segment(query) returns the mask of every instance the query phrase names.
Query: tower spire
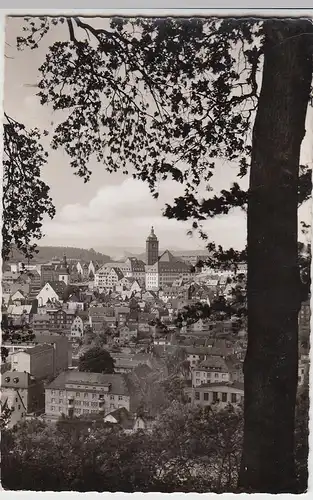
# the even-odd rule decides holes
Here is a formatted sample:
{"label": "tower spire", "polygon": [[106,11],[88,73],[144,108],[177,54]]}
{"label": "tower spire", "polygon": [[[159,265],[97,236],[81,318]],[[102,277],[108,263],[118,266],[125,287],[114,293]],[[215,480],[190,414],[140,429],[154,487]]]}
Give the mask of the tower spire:
{"label": "tower spire", "polygon": [[152,225],[150,234],[148,237],[146,241],[146,261],[148,265],[152,265],[156,262],[158,261],[158,253],[159,245],[157,237],[154,232],[154,228]]}

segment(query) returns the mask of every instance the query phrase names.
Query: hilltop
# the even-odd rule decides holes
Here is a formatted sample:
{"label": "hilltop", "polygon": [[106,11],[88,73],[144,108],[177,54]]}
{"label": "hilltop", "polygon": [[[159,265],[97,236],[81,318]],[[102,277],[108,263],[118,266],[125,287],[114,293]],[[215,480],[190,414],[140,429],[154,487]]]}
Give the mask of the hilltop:
{"label": "hilltop", "polygon": [[[88,262],[92,260],[103,264],[111,260],[110,256],[104,254],[93,249],[88,249],[72,247],[62,246],[37,246],[38,253],[34,255],[34,257],[30,262],[39,263],[49,261],[54,258],[62,259],[65,254],[68,260],[75,259]],[[25,257],[17,249],[13,249],[12,254],[9,260],[11,262],[21,261],[22,262],[26,262]]]}

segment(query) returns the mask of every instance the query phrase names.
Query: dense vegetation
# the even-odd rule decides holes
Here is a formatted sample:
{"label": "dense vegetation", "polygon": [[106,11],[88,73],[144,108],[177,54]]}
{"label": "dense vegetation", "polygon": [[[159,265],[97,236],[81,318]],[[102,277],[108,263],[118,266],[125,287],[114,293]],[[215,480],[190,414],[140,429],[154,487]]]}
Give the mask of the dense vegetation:
{"label": "dense vegetation", "polygon": [[[37,246],[37,252],[34,256],[32,262],[36,263],[37,262],[39,263],[49,261],[55,257],[62,260],[65,254],[68,260],[72,259],[76,259],[80,261],[90,262],[91,260],[96,261],[100,263],[105,263],[110,261],[110,257],[104,254],[97,252],[93,249],[86,249],[73,247],[51,246]],[[22,252],[18,251],[16,248],[12,248],[10,255],[10,262],[21,261],[25,262],[25,257]]]}

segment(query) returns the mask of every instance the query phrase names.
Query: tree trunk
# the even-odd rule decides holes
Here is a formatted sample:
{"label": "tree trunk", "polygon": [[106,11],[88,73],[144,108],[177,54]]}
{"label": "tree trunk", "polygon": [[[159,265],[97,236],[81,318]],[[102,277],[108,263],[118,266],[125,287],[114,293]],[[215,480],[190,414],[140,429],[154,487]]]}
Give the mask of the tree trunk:
{"label": "tree trunk", "polygon": [[294,428],[295,408],[298,374],[298,313],[300,305],[299,287],[300,283],[297,261],[297,196],[300,148],[305,132],[305,120],[312,75],[312,24],[305,20],[276,20],[264,21],[265,32],[263,78],[253,135],[248,215],[248,347],[244,364],[245,388],[244,417],[244,441],[239,483],[239,488],[251,492],[281,493],[296,492],[294,453]]}

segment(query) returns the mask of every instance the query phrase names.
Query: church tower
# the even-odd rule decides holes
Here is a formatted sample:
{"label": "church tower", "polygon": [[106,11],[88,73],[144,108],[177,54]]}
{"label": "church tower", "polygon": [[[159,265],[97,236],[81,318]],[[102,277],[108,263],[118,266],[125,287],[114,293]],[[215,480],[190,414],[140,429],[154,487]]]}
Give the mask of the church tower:
{"label": "church tower", "polygon": [[151,232],[146,241],[146,263],[147,265],[151,265],[155,264],[158,260],[159,254],[159,243],[157,238],[154,232],[154,228],[152,226],[151,231]]}

